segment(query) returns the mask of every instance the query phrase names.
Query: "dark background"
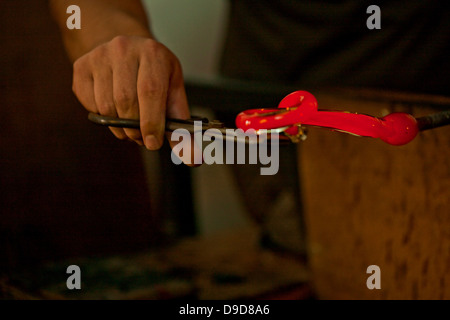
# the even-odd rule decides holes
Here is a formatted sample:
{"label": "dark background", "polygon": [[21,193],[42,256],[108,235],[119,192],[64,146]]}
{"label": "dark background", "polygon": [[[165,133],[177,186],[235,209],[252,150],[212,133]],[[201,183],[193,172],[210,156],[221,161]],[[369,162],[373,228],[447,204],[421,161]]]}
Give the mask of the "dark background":
{"label": "dark background", "polygon": [[71,90],[71,64],[65,54],[56,24],[50,16],[47,1],[7,0],[0,3],[0,40],[1,44],[0,65],[0,188],[0,269],[12,270],[49,260],[80,256],[139,250],[161,242],[160,221],[151,205],[141,152],[134,144],[117,140],[106,128],[95,126],[87,120],[87,113],[77,101]]}

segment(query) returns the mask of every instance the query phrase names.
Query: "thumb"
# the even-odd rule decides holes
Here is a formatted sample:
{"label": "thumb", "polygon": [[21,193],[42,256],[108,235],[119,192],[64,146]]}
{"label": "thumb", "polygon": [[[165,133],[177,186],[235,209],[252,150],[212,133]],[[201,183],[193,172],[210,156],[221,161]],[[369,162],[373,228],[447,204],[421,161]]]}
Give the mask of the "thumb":
{"label": "thumb", "polygon": [[[173,132],[168,132],[166,135],[173,153],[185,164],[192,167],[200,166],[203,162],[201,143],[201,141],[196,141],[193,134],[184,129],[178,129]],[[180,81],[171,83],[168,93],[168,97],[166,113],[168,118],[180,119],[184,120],[190,118],[190,113],[187,99],[183,81]]]}

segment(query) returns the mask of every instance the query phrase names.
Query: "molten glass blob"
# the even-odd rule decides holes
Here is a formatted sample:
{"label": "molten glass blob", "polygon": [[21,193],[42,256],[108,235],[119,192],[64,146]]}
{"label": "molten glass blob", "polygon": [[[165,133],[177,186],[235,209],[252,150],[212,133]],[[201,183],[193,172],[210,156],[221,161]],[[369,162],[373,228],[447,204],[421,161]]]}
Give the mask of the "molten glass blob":
{"label": "molten glass blob", "polygon": [[287,127],[284,131],[287,134],[293,136],[297,134],[300,126],[310,126],[321,127],[344,132],[359,136],[378,138],[391,145],[403,145],[413,140],[419,131],[416,119],[409,114],[399,112],[393,113],[381,118],[374,117],[362,114],[351,113],[343,111],[334,111],[318,110],[318,106],[316,98],[310,93],[305,91],[295,91],[284,98],[280,103],[277,109],[253,109],[242,112],[236,117],[236,127],[245,130],[250,129],[258,130],[263,129],[276,129]]}

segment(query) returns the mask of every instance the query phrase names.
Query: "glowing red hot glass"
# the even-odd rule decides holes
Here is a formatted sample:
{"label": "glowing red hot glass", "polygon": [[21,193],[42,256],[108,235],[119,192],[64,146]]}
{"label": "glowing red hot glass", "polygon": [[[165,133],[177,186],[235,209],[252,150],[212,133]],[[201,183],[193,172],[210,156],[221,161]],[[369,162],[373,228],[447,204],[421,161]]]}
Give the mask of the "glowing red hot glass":
{"label": "glowing red hot glass", "polygon": [[277,109],[253,109],[242,112],[236,117],[236,127],[245,130],[250,129],[274,129],[288,127],[283,131],[289,135],[294,135],[298,133],[298,125],[321,127],[341,131],[360,136],[378,138],[392,145],[402,145],[408,143],[414,139],[419,131],[416,119],[410,114],[398,112],[390,114],[381,118],[374,117],[362,114],[351,113],[343,111],[333,111],[319,110],[316,98],[311,93],[304,91],[295,91],[284,98],[280,103]]}

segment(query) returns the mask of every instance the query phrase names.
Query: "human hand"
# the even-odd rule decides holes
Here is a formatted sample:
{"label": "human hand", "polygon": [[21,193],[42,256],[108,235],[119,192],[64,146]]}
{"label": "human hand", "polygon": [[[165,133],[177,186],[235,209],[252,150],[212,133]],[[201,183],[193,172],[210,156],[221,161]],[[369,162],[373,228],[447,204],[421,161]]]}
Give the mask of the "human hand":
{"label": "human hand", "polygon": [[[73,79],[73,90],[78,99],[88,111],[107,116],[134,119],[140,119],[140,130],[134,129],[109,128],[117,138],[124,140],[132,140],[150,150],[156,150],[161,147],[164,137],[166,116],[171,118],[186,119],[190,116],[184,85],[182,71],[179,61],[169,49],[160,43],[150,38],[135,36],[117,36],[110,41],[96,47],[76,60],[74,64]],[[177,143],[169,140],[172,147]]]}

